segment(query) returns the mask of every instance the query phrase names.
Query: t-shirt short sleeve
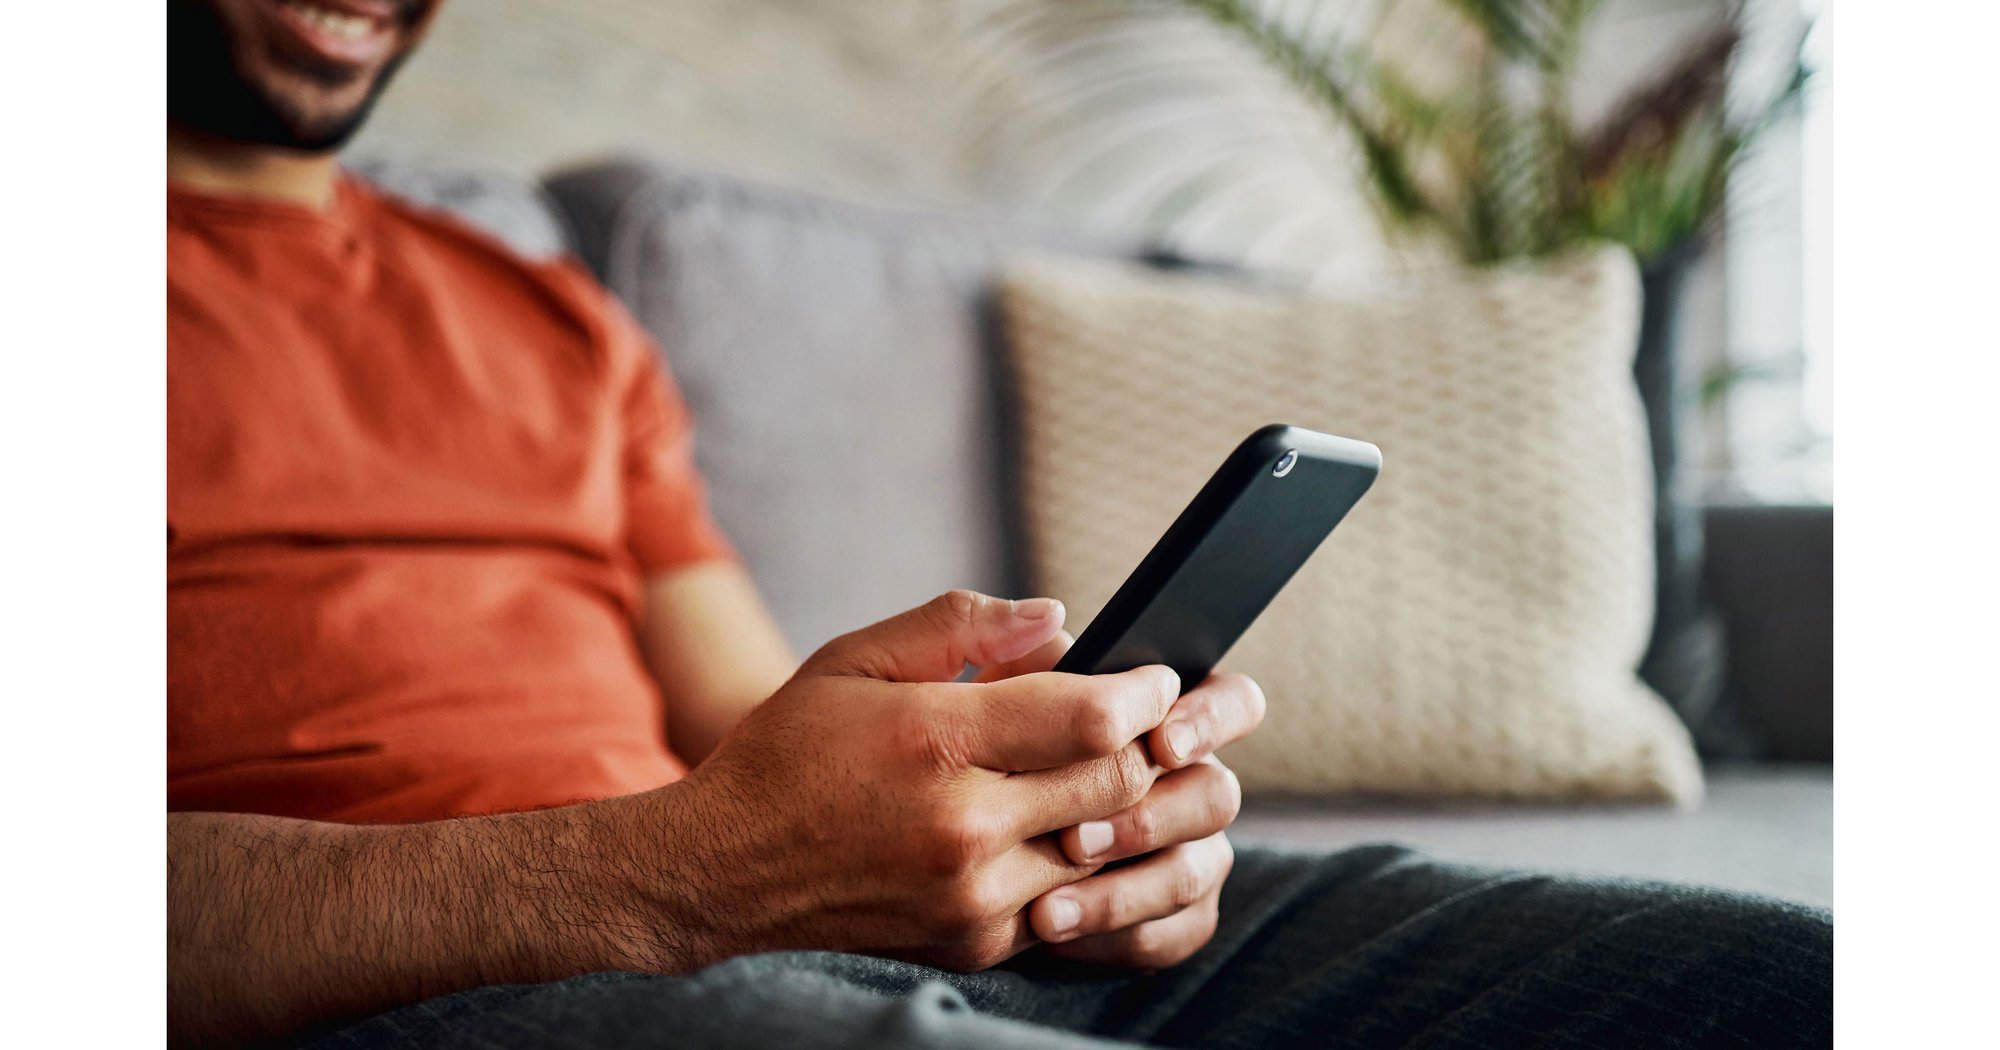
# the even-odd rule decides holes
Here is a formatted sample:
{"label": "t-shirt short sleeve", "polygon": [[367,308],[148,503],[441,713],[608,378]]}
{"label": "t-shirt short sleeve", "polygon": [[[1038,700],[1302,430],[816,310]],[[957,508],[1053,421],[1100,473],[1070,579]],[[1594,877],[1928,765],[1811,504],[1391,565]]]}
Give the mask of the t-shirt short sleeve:
{"label": "t-shirt short sleeve", "polygon": [[656,573],[708,560],[736,560],[735,550],[711,516],[705,482],[694,459],[694,422],[652,339],[616,300],[607,295],[607,333],[614,342],[612,360],[626,366],[614,372],[623,377],[622,424],[624,429],[626,528],[628,546],[643,571]]}

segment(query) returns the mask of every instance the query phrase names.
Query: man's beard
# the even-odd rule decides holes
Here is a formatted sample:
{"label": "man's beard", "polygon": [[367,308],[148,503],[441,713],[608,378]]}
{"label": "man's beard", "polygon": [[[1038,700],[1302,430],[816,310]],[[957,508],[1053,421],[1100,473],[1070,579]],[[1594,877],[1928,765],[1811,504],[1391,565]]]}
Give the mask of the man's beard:
{"label": "man's beard", "polygon": [[[171,121],[234,142],[272,146],[310,153],[338,150],[357,132],[407,54],[395,55],[377,74],[364,99],[348,112],[317,118],[300,112],[261,88],[238,68],[221,17],[203,3],[168,3],[168,116]],[[335,87],[352,75],[346,71],[300,69],[301,74]]]}

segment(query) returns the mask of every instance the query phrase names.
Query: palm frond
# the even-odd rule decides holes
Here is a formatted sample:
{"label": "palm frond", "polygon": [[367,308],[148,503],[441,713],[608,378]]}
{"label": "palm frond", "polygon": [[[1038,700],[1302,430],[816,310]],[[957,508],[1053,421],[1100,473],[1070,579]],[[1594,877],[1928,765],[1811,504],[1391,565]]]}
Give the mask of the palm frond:
{"label": "palm frond", "polygon": [[1443,0],[1447,5],[1480,29],[1485,37],[1504,55],[1544,69],[1569,69],[1572,64],[1580,27],[1595,5],[1595,0]]}
{"label": "palm frond", "polygon": [[[1585,31],[1599,0],[1386,0],[1377,7],[1324,0],[962,0],[987,12],[977,34],[988,46],[964,65],[989,94],[978,109],[997,116],[970,137],[993,171],[1019,170],[1021,157],[1038,157],[1040,202],[1088,198],[1166,238],[1232,239],[1234,250],[1312,253],[1311,243],[1341,240],[1339,193],[1314,193],[1308,186],[1353,178],[1325,165],[1350,162],[1387,232],[1441,238],[1467,261],[1486,262],[1557,252],[1588,238],[1611,237],[1649,259],[1697,235],[1722,209],[1728,178],[1740,156],[1790,105],[1807,75],[1802,66],[1780,98],[1748,118],[1731,117],[1726,105],[1731,65],[1741,38],[1738,3],[1661,72],[1630,92],[1592,127],[1578,127],[1570,95]],[[1349,11],[1375,10],[1373,32],[1357,33]],[[1260,66],[1270,84],[1246,75]]]}
{"label": "palm frond", "polygon": [[[1073,216],[1098,226],[1138,229],[1159,242],[1198,257],[1302,273],[1309,279],[1335,281],[1381,271],[1391,250],[1377,234],[1370,196],[1351,177],[1361,148],[1319,96],[1298,91],[1292,78],[1244,37],[1218,29],[1204,11],[1163,0],[962,0],[940,50],[968,118],[965,159],[970,180],[987,196],[1044,214]],[[1282,27],[1304,42],[1294,61],[1331,65],[1344,53],[1343,30],[1356,22],[1334,5],[1285,3]]]}

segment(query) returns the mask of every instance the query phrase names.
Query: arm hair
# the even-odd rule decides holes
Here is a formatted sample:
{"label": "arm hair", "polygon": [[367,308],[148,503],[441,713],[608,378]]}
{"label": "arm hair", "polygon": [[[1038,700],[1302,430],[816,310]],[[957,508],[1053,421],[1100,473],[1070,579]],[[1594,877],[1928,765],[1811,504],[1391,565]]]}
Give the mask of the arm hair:
{"label": "arm hair", "polygon": [[628,888],[634,872],[604,804],[592,803],[539,812],[405,825],[353,826],[244,814],[182,813],[168,815],[168,990],[170,1039],[176,1045],[237,1045],[375,1013],[450,992],[491,984],[548,981],[606,969],[675,969],[671,926],[643,919]]}

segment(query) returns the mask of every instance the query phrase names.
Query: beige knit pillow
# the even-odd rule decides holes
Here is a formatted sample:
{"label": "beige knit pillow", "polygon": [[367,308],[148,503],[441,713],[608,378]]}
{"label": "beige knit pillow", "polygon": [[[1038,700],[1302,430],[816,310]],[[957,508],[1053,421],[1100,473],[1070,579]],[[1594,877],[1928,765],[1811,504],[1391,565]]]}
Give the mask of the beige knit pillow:
{"label": "beige knit pillow", "polygon": [[1223,662],[1260,680],[1270,701],[1263,729],[1224,754],[1249,790],[1569,798],[1699,799],[1702,774],[1682,724],[1635,676],[1651,612],[1650,481],[1641,410],[1630,376],[1639,291],[1630,256],[1607,248],[1552,262],[1428,276],[1366,298],[1320,298],[1095,262],[1041,259],[1014,268],[1001,287],[1021,411],[1020,465],[1030,561],[1037,588],[1069,603],[1073,630],[1088,622],[1227,453],[1257,426],[1279,421],[1372,441],[1383,449],[1384,471],[1372,491]]}

